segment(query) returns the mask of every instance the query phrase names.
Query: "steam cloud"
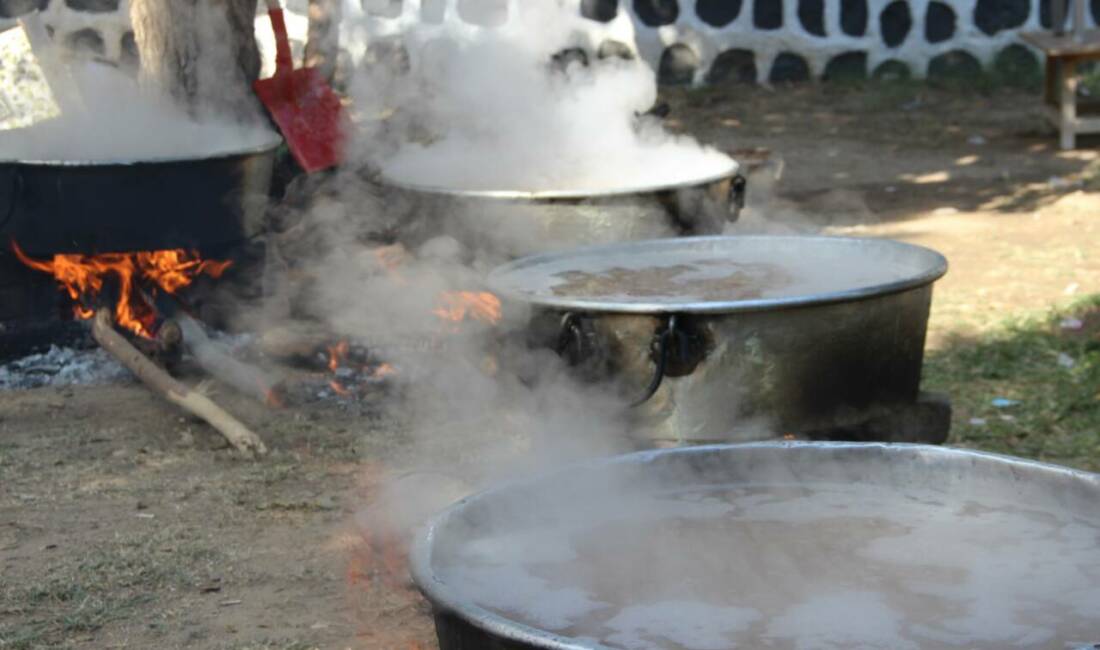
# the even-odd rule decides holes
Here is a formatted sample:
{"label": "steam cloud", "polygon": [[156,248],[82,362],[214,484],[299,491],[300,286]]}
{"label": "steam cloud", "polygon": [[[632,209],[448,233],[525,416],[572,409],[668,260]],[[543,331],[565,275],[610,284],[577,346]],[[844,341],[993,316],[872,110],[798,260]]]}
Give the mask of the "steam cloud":
{"label": "steam cloud", "polygon": [[[546,247],[521,207],[503,203],[493,209],[502,213],[479,224],[471,206],[442,198],[410,197],[370,182],[377,171],[404,182],[465,189],[587,190],[671,183],[731,171],[732,159],[687,138],[668,135],[653,118],[639,118],[656,100],[655,74],[640,61],[610,60],[560,66],[553,62],[554,54],[583,44],[571,13],[555,2],[524,3],[522,13],[506,26],[438,42],[355,72],[350,85],[357,124],[344,170],[326,179],[305,179],[295,193],[309,197],[301,210],[286,209],[287,223],[302,220],[283,236],[286,259],[303,266],[309,278],[306,311],[377,351],[396,368],[404,388],[399,410],[413,441],[407,469],[415,477],[383,490],[383,501],[362,514],[369,527],[391,525],[400,534],[458,496],[488,483],[565,462],[636,448],[620,395],[579,381],[552,350],[530,347],[524,336],[530,313],[523,305],[505,304],[503,321],[494,327],[468,321],[452,332],[431,313],[443,291],[480,291],[485,272],[515,254]],[[408,254],[397,267],[389,270],[376,253],[379,243],[402,242]]]}
{"label": "steam cloud", "polygon": [[652,107],[657,97],[654,71],[640,61],[612,58],[587,62],[587,55],[568,56],[561,54],[586,49],[579,16],[553,1],[526,3],[505,27],[431,40],[409,55],[409,73],[395,76],[385,66],[359,77],[351,90],[358,106],[371,116],[397,109],[398,141],[390,139],[379,155],[379,134],[367,131],[361,144],[389,179],[408,184],[466,190],[527,191],[587,191],[673,184],[731,172],[734,162],[726,155],[686,137],[670,135],[654,118],[638,117]]}
{"label": "steam cloud", "polygon": [[196,5],[197,34],[201,35],[196,58],[190,65],[195,74],[195,95],[189,108],[181,107],[166,91],[128,67],[66,54],[61,46],[50,42],[36,43],[34,54],[56,105],[56,111],[40,110],[43,116],[58,112],[58,116],[19,128],[0,131],[0,160],[102,162],[200,158],[273,146],[279,141],[246,84],[242,83],[226,31],[225,17],[206,3]]}

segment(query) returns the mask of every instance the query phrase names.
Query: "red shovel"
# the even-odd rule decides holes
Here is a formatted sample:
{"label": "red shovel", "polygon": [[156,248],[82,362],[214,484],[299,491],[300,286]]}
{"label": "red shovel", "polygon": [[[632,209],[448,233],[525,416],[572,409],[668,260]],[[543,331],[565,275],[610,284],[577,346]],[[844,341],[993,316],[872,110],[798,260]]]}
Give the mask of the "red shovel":
{"label": "red shovel", "polygon": [[330,88],[321,74],[313,68],[294,69],[284,16],[278,0],[266,0],[276,43],[276,69],[273,77],[255,81],[253,87],[260,100],[267,108],[286,140],[292,154],[300,166],[307,172],[315,172],[334,166],[340,162],[344,122],[343,110],[339,96]]}

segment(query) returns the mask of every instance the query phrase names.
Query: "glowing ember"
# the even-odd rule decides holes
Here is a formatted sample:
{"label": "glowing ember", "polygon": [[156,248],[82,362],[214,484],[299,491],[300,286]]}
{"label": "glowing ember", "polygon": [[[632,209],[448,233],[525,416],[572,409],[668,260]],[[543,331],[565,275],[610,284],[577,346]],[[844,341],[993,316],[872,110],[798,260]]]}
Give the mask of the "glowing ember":
{"label": "glowing ember", "polygon": [[66,291],[74,303],[74,314],[81,319],[90,319],[95,311],[82,304],[83,300],[95,298],[103,289],[106,279],[113,274],[117,279],[119,296],[115,306],[115,321],[121,326],[138,335],[152,338],[156,316],[155,309],[142,294],[142,284],[152,285],[151,290],[154,294],[157,288],[169,294],[173,294],[192,283],[195,277],[204,274],[214,278],[219,278],[233,262],[202,260],[197,253],[180,249],[92,255],[74,254],[58,254],[48,261],[31,259],[12,241],[13,250],[20,261],[31,268],[51,274]]}
{"label": "glowing ember", "polygon": [[444,320],[451,322],[460,322],[470,318],[477,321],[493,325],[501,320],[501,302],[494,294],[486,292],[454,291],[442,293],[438,299],[443,305],[433,310],[434,314]]}
{"label": "glowing ember", "polygon": [[376,368],[372,374],[372,378],[377,379],[382,379],[396,373],[396,368],[388,363],[383,363]]}
{"label": "glowing ember", "polygon": [[332,372],[336,372],[346,358],[350,347],[348,341],[344,340],[332,346],[328,346],[328,352],[329,356],[328,363],[328,369]]}
{"label": "glowing ember", "polygon": [[[347,356],[350,347],[348,341],[344,340],[333,346],[328,346],[328,368],[330,372],[336,373]],[[342,396],[347,396],[349,393],[344,384],[336,379],[331,379],[328,384],[336,394]]]}
{"label": "glowing ember", "polygon": [[366,360],[365,352],[359,348],[353,349],[347,340],[343,340],[327,347],[328,356],[327,369],[332,376],[328,382],[329,387],[339,396],[346,397],[356,393],[364,393],[371,382],[379,382],[397,373],[397,369],[389,363],[374,365]]}

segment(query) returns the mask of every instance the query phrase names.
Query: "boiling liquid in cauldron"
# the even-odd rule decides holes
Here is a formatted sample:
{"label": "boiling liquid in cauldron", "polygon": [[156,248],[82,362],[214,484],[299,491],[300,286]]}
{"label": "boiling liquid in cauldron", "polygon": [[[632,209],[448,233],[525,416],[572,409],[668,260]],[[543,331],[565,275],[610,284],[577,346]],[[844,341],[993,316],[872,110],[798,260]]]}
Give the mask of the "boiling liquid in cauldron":
{"label": "boiling liquid in cauldron", "polygon": [[757,299],[769,292],[791,283],[791,276],[778,266],[764,263],[740,263],[729,260],[703,260],[690,264],[679,264],[632,269],[618,266],[597,272],[577,271],[563,271],[554,275],[562,281],[551,288],[557,296],[586,299],[628,296],[632,298],[661,298],[672,296],[705,301],[723,301]]}
{"label": "boiling liquid in cauldron", "polygon": [[806,237],[729,237],[708,239],[670,239],[586,249],[520,261],[493,272],[489,281],[496,292],[540,304],[552,304],[577,300],[612,308],[659,304],[670,309],[692,309],[700,303],[735,303],[750,300],[804,300],[862,292],[883,292],[886,285],[917,281],[937,271],[942,261],[935,255],[886,242]]}
{"label": "boiling liquid in cauldron", "polygon": [[485,608],[533,627],[629,650],[726,650],[736,647],[799,648],[964,648],[1049,647],[1100,643],[1100,522],[1004,503],[981,503],[929,494],[897,492],[876,486],[831,486],[707,489],[657,497],[633,496],[605,504],[577,504],[576,514],[557,517],[548,527],[476,537],[436,557],[436,572],[454,589]]}

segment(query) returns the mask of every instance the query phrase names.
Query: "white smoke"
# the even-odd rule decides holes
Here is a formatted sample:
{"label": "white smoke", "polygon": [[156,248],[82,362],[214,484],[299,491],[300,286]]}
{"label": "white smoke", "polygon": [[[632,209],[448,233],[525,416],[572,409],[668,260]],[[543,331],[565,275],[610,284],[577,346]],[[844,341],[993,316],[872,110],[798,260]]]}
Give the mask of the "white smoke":
{"label": "white smoke", "polygon": [[734,164],[729,157],[683,136],[669,135],[654,119],[637,117],[652,108],[657,98],[655,72],[641,61],[615,58],[582,62],[575,57],[553,57],[567,50],[587,50],[580,17],[553,0],[525,3],[503,28],[438,36],[409,53],[410,70],[383,68],[359,77],[351,89],[357,105],[370,116],[396,110],[395,123],[415,129],[415,136],[396,143],[396,154],[379,157],[375,133],[369,131],[363,149],[372,150],[386,177],[402,183],[465,190],[530,191],[588,191],[675,184],[730,172]]}
{"label": "white smoke", "polygon": [[[21,128],[0,129],[0,160],[87,162],[125,162],[149,160],[200,158],[276,146],[280,139],[270,128],[235,59],[224,14],[205,3],[198,3],[194,13],[199,44],[195,60],[188,64],[195,77],[194,95],[186,108],[171,98],[169,92],[134,68],[75,55],[43,35],[25,40],[19,28],[5,35],[6,56],[28,68],[27,94],[48,86],[45,96],[35,96],[26,119],[10,120]],[[26,29],[33,31],[38,24],[32,16]]]}
{"label": "white smoke", "polygon": [[0,158],[11,160],[105,162],[197,158],[245,151],[276,144],[278,136],[259,120],[251,126],[211,116],[197,120],[157,90],[144,87],[124,71],[99,62],[73,62],[70,78],[77,88],[82,110],[65,112],[54,118],[24,128],[0,131]]}

